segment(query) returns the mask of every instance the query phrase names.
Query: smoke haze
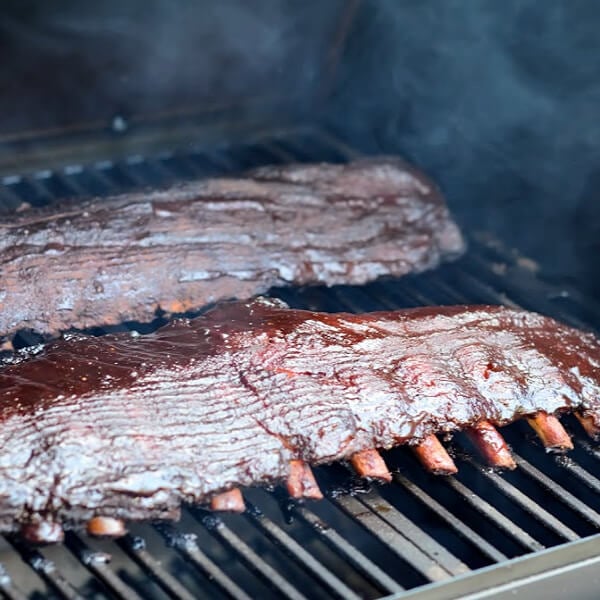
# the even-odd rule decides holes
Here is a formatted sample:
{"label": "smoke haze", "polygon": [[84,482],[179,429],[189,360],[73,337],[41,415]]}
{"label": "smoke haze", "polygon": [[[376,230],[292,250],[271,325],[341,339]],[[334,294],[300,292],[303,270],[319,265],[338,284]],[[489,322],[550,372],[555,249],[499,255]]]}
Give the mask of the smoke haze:
{"label": "smoke haze", "polygon": [[381,0],[365,1],[339,76],[332,114],[336,128],[350,135],[355,144],[371,151],[400,152],[439,180],[460,220],[471,229],[490,229],[542,262],[548,271],[563,274],[574,271],[586,280],[593,276],[581,259],[600,258],[600,241],[593,236],[600,230],[600,202],[597,197],[600,178],[600,7],[595,1],[476,0]]}

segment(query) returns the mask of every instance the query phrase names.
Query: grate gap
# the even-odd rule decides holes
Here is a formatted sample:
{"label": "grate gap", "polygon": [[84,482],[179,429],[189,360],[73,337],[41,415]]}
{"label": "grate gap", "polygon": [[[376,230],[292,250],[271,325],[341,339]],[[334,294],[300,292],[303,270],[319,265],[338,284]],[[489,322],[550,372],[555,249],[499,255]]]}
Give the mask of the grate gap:
{"label": "grate gap", "polygon": [[141,596],[131,587],[121,580],[109,565],[111,559],[110,555],[104,552],[95,551],[89,548],[81,538],[72,532],[67,532],[65,536],[65,544],[87,570],[104,584],[114,597],[124,600],[141,600]]}
{"label": "grate gap", "polygon": [[472,463],[485,478],[492,482],[494,486],[506,496],[517,504],[533,517],[559,536],[568,541],[575,541],[581,538],[580,536],[554,516],[496,472],[488,468],[484,467],[469,459]]}
{"label": "grate gap", "polygon": [[289,535],[280,528],[253,505],[249,504],[248,509],[247,516],[259,527],[261,531],[273,540],[289,555],[296,561],[302,565],[303,570],[311,574],[318,580],[324,584],[339,597],[357,600],[361,598],[356,594],[344,583],[324,567]]}
{"label": "grate gap", "polygon": [[372,490],[371,494],[360,495],[358,498],[361,503],[366,506],[397,531],[412,541],[418,548],[452,575],[459,575],[468,572],[469,568],[460,560],[396,509],[376,492]]}
{"label": "grate gap", "polygon": [[81,600],[83,597],[61,573],[54,562],[43,555],[39,550],[24,543],[16,537],[12,537],[6,539],[23,559],[45,582],[58,596],[67,600]]}
{"label": "grate gap", "polygon": [[305,596],[293,586],[272,567],[247,544],[220,520],[211,516],[202,520],[204,525],[211,531],[216,538],[222,541],[235,551],[237,555],[245,561],[252,571],[258,574],[263,580],[284,597],[294,600],[304,600]]}
{"label": "grate gap", "polygon": [[498,550],[491,544],[460,519],[454,515],[420,487],[402,474],[394,472],[393,476],[395,481],[401,485],[414,496],[418,499],[434,513],[443,520],[468,542],[472,544],[481,552],[493,561],[498,562],[507,560],[507,556]]}
{"label": "grate gap", "polygon": [[297,514],[317,532],[336,553],[340,554],[358,570],[379,587],[381,591],[389,593],[397,593],[404,590],[402,586],[389,576],[381,569],[334,529],[306,508],[301,506],[294,506],[293,511]]}
{"label": "grate gap", "polygon": [[600,528],[600,514],[590,508],[588,505],[577,498],[554,480],[543,473],[526,460],[514,452],[512,453],[520,469],[527,473],[527,475],[539,482],[547,491],[561,500],[566,505],[597,527]]}
{"label": "grate gap", "polygon": [[201,550],[197,542],[197,535],[194,533],[182,533],[176,530],[171,524],[164,523],[154,525],[156,529],[164,538],[168,545],[174,548],[201,573],[230,597],[236,600],[250,600],[251,597],[236,583],[212,560]]}
{"label": "grate gap", "polygon": [[172,598],[186,600],[193,600],[194,596],[162,566],[160,562],[151,555],[146,548],[146,541],[141,537],[128,534],[117,542],[127,555],[135,561],[142,569],[150,577]]}
{"label": "grate gap", "polygon": [[0,563],[0,593],[8,600],[27,600],[27,596],[14,584],[4,565]]}
{"label": "grate gap", "polygon": [[453,477],[448,477],[445,480],[448,485],[457,492],[480,513],[495,523],[498,527],[504,531],[514,539],[524,548],[533,552],[543,550],[544,546],[536,540],[520,527],[473,491],[467,486]]}
{"label": "grate gap", "polygon": [[360,502],[355,497],[342,495],[331,500],[337,504],[346,512],[377,538],[428,581],[442,581],[448,579],[451,574],[434,560],[419,549],[413,542],[402,535],[386,522]]}

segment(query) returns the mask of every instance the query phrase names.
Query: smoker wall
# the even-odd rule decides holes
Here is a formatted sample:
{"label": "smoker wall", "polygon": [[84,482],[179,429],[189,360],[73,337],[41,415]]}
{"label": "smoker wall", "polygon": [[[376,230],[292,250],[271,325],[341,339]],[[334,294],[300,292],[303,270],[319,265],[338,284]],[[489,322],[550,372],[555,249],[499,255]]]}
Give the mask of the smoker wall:
{"label": "smoker wall", "polygon": [[225,0],[198,2],[190,0],[109,0],[99,3],[83,3],[72,0],[41,1],[14,0],[3,4],[0,14],[0,52],[3,58],[0,72],[0,136],[22,132],[110,124],[116,114],[128,119],[195,111],[217,105],[238,105],[232,117],[241,118],[240,105],[247,105],[253,99],[285,98],[279,105],[282,118],[307,107],[307,97],[316,86],[325,56],[345,0],[289,2],[285,0]]}
{"label": "smoker wall", "polygon": [[600,5],[592,0],[549,0],[541,3],[534,0],[443,0],[366,0],[345,53],[330,111],[330,122],[366,150],[398,152],[410,158],[439,180],[460,220],[472,228],[491,229],[544,264],[546,269],[559,276],[576,276],[581,284],[600,292],[600,200],[597,193],[600,180]]}

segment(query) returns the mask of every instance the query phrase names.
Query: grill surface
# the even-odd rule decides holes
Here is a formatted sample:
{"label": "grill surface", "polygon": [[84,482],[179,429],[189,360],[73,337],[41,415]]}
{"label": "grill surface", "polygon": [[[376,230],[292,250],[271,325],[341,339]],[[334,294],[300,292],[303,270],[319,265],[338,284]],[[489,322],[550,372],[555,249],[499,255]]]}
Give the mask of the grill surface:
{"label": "grill surface", "polygon": [[[100,541],[69,532],[64,544],[36,549],[15,539],[0,540],[0,591],[6,598],[183,598],[213,597],[252,598],[381,598],[395,593],[400,598],[427,584],[438,583],[423,590],[423,598],[442,593],[444,583],[483,567],[505,564],[507,560],[591,536],[600,531],[600,481],[597,477],[600,450],[583,438],[576,424],[566,419],[577,448],[567,456],[548,455],[520,422],[503,429],[520,467],[511,473],[496,473],[481,465],[465,437],[459,434],[447,443],[460,469],[456,477],[434,477],[424,472],[405,448],[385,453],[386,462],[395,473],[392,485],[371,487],[358,480],[342,465],[314,469],[327,500],[303,505],[291,502],[281,491],[245,490],[248,511],[242,516],[216,515],[191,507],[185,510],[180,524],[133,525],[126,537],[116,542]],[[536,276],[536,265],[485,236],[473,234],[468,254],[460,261],[422,275],[375,282],[365,286],[271,290],[294,307],[328,311],[348,310],[358,312],[431,304],[500,303],[542,312],[575,326],[599,329],[600,305],[572,290],[545,283]],[[61,170],[3,177],[0,189],[0,210],[10,213],[25,202],[37,207],[65,196],[118,193],[145,186],[163,185],[189,178],[237,171],[262,164],[294,161],[344,161],[355,154],[327,133],[305,130],[264,135],[242,146],[211,149],[190,147],[157,156],[132,156],[122,161],[68,166]],[[18,340],[21,346],[39,341],[27,334]]]}

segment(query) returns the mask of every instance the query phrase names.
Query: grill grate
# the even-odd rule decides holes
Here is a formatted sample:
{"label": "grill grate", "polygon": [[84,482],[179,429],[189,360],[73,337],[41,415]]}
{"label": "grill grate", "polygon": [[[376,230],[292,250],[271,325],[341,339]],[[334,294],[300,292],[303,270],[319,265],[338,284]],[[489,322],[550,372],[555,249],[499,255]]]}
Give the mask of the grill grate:
{"label": "grill grate", "polygon": [[[319,503],[295,504],[279,491],[245,490],[248,511],[243,515],[216,515],[191,507],[184,510],[180,524],[133,525],[128,536],[113,543],[68,533],[64,544],[36,549],[13,537],[0,544],[0,593],[8,598],[58,597],[63,598],[196,598],[210,595],[219,598],[378,598],[397,593],[399,598],[424,584],[449,581],[459,575],[512,558],[588,537],[600,531],[600,480],[596,476],[600,451],[580,436],[576,425],[566,420],[577,447],[568,457],[548,455],[518,422],[502,430],[515,452],[519,468],[512,473],[496,473],[481,465],[471,454],[468,439],[459,434],[448,444],[461,469],[456,477],[436,478],[424,472],[406,449],[398,448],[386,453],[386,462],[395,471],[392,485],[368,487],[341,465],[316,468],[315,473],[328,498]],[[484,236],[475,235],[467,257],[429,273],[355,287],[276,289],[271,292],[295,307],[332,311],[347,310],[358,312],[432,304],[501,303],[539,311],[578,327],[599,328],[600,305],[574,291],[546,283],[535,275],[535,265]],[[0,189],[0,211],[12,212],[24,203],[37,206],[69,196],[116,193],[153,185],[163,185],[189,178],[232,172],[262,164],[309,160],[344,161],[355,153],[324,132],[304,131],[265,136],[240,146],[211,149],[196,146],[151,157],[132,156],[122,161],[68,166],[61,170],[3,177]],[[27,335],[21,344],[38,341]]]}

